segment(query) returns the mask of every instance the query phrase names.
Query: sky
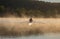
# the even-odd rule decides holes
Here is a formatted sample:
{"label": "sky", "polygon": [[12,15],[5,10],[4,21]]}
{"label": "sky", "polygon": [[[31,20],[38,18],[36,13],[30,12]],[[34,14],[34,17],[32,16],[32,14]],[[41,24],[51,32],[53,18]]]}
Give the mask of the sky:
{"label": "sky", "polygon": [[60,4],[60,0],[38,0],[41,1],[52,2],[59,2]]}

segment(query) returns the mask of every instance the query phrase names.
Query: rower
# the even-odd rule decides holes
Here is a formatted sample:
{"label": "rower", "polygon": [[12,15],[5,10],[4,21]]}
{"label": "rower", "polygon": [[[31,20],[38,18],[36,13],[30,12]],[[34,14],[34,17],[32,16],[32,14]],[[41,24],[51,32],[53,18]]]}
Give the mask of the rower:
{"label": "rower", "polygon": [[31,24],[33,22],[32,18],[30,18],[29,21]]}

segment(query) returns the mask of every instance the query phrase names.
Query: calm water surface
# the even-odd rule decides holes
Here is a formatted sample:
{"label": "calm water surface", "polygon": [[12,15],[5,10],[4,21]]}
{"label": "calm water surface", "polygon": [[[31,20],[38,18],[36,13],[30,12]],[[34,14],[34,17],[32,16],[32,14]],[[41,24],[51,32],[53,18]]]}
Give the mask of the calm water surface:
{"label": "calm water surface", "polygon": [[0,39],[60,39],[60,34],[56,33],[58,34],[54,34],[50,33],[48,34],[40,35],[36,35],[24,36],[12,37],[4,37],[0,36]]}

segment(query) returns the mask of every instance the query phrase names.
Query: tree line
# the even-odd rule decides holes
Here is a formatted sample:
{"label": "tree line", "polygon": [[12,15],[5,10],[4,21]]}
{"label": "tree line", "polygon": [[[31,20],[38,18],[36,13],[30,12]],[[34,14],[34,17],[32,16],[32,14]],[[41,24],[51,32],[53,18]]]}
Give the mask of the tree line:
{"label": "tree line", "polygon": [[13,15],[19,17],[24,17],[24,16],[28,17],[32,16],[33,17],[52,17],[57,18],[55,17],[60,17],[60,3],[53,3],[41,1],[33,1],[29,0],[31,1],[24,0],[26,1],[22,0],[23,1],[19,0],[8,0],[10,1],[6,0],[1,0],[0,3],[1,3],[0,6],[0,17],[8,16],[7,17],[10,15]]}

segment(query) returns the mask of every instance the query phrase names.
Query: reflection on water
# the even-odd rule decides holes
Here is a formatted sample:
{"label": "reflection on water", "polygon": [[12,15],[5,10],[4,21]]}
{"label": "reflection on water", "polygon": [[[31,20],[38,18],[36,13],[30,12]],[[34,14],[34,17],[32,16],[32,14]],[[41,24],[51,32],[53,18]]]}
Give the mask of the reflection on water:
{"label": "reflection on water", "polygon": [[38,35],[37,35],[25,36],[13,37],[1,37],[0,35],[0,39],[60,39],[60,34],[55,34],[57,33],[52,34],[54,33],[48,33],[50,34]]}

